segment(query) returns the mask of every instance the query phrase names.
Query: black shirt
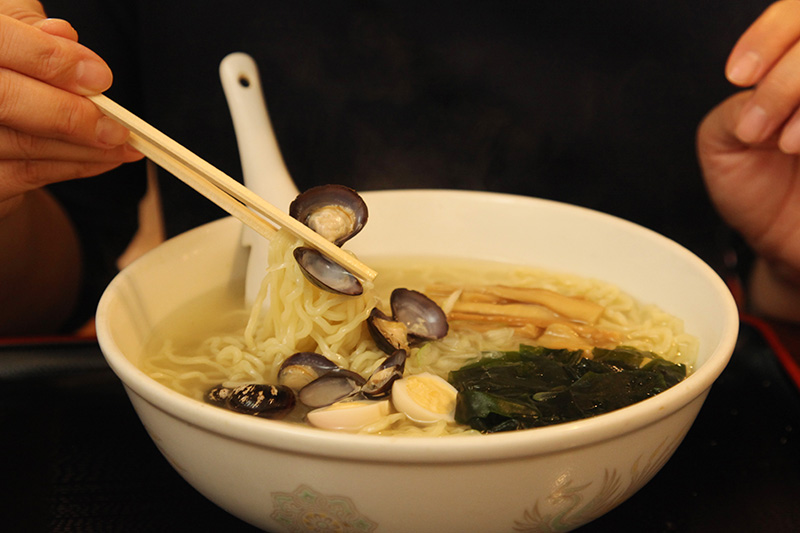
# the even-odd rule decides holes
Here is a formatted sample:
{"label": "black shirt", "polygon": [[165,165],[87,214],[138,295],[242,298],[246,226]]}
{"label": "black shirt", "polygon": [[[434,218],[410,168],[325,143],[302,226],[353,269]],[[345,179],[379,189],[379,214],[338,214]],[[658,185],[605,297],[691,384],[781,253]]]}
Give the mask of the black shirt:
{"label": "black shirt", "polygon": [[[241,176],[233,130],[218,75],[218,65],[226,54],[243,50],[257,59],[271,119],[287,165],[300,189],[323,183],[341,183],[361,190],[395,188],[438,187],[509,192],[575,203],[627,218],[673,238],[716,266],[726,231],[707,198],[695,156],[695,130],[703,115],[734,90],[723,78],[724,62],[737,37],[770,2],[683,1],[545,2],[278,2],[232,0],[216,4],[155,1],[45,0],[48,15],[70,19],[83,42],[107,60],[116,76],[109,95],[230,175]],[[114,271],[113,262],[133,232],[136,204],[143,191],[144,172],[141,164],[126,166],[103,177],[66,184],[56,189],[80,227],[90,270],[85,301],[91,307]],[[164,171],[159,180],[164,203],[167,232],[170,236],[226,214]],[[100,213],[88,199],[100,195],[113,198],[112,209]]]}

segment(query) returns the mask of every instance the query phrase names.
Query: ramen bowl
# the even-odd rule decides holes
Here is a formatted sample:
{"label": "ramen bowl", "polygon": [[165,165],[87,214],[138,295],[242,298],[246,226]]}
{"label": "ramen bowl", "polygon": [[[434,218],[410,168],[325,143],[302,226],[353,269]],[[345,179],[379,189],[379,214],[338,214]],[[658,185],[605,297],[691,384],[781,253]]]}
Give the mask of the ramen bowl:
{"label": "ramen bowl", "polygon": [[172,239],[133,263],[113,280],[101,300],[97,316],[98,338],[108,362],[122,381],[134,407],[154,443],[181,476],[212,502],[243,520],[268,531],[549,531],[575,528],[610,511],[647,483],[669,459],[691,427],[711,387],[731,357],[738,329],[737,309],[724,283],[705,263],[677,244],[640,226],[591,210],[533,198],[463,191],[412,190],[364,193],[370,209],[370,222],[348,247],[362,257],[403,254],[484,259],[536,266],[598,279],[615,284],[644,303],[652,303],[683,320],[687,331],[699,338],[700,350],[693,374],[659,395],[622,409],[580,421],[536,429],[479,436],[415,437],[368,436],[328,431],[233,413],[183,396],[149,378],[136,366],[150,335],[160,322],[216,287],[241,287],[248,253],[240,244],[241,224],[233,219],[222,219]]}

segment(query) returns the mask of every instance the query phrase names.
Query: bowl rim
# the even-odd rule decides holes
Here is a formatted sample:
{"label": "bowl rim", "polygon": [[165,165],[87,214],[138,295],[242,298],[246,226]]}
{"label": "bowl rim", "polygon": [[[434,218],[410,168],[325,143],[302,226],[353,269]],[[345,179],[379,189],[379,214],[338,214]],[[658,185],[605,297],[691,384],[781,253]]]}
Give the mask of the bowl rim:
{"label": "bowl rim", "polygon": [[184,239],[200,238],[210,233],[233,231],[242,226],[238,220],[228,217],[205,224],[172,238],[135,261],[116,276],[103,293],[97,309],[97,333],[99,345],[109,365],[123,383],[128,392],[140,397],[154,408],[194,426],[222,436],[256,445],[304,454],[362,461],[440,463],[499,461],[572,449],[615,438],[651,425],[686,407],[698,398],[701,402],[729,361],[735,345],[739,324],[738,310],[730,292],[717,273],[697,256],[679,244],[649,229],[618,217],[587,208],[545,199],[489,192],[434,189],[406,189],[369,192],[363,194],[448,194],[481,195],[501,201],[507,200],[554,204],[563,209],[583,211],[612,223],[622,224],[647,233],[680,254],[708,279],[723,306],[724,325],[717,343],[704,363],[683,381],[658,395],[624,408],[587,419],[540,428],[480,436],[414,437],[393,437],[333,432],[281,421],[266,420],[226,411],[185,396],[151,379],[124,355],[115,342],[107,318],[118,288],[141,265],[166,255],[181,245]]}

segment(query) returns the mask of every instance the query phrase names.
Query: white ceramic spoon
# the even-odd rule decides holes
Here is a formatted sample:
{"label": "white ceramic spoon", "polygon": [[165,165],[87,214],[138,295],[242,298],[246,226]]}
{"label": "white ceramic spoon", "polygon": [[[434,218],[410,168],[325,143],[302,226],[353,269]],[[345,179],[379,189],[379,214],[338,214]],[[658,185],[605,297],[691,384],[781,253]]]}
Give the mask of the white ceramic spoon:
{"label": "white ceramic spoon", "polygon": [[[272,127],[264,98],[257,66],[251,56],[238,52],[225,57],[219,66],[220,77],[233,122],[243,171],[244,183],[246,187],[272,204],[288,211],[289,204],[298,195],[298,190],[285,165]],[[269,242],[249,228],[244,227],[241,239],[243,245],[251,248],[247,267],[245,291],[245,301],[248,306],[255,300],[267,267]]]}

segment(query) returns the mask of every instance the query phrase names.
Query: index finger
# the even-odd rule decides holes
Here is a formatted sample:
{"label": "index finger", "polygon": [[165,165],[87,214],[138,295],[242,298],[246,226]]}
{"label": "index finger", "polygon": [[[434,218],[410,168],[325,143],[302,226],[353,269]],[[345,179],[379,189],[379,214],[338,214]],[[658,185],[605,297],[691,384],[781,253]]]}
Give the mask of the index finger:
{"label": "index finger", "polygon": [[112,82],[112,72],[99,56],[87,48],[71,39],[55,36],[10,17],[0,15],[0,67],[12,70],[62,89],[81,95],[97,94],[109,88]]}
{"label": "index finger", "polygon": [[726,77],[733,83],[740,86],[750,86],[758,83],[793,45],[800,41],[800,0],[781,0],[769,6],[741,36],[732,50],[726,66]]}

